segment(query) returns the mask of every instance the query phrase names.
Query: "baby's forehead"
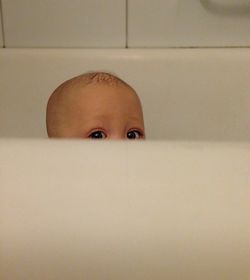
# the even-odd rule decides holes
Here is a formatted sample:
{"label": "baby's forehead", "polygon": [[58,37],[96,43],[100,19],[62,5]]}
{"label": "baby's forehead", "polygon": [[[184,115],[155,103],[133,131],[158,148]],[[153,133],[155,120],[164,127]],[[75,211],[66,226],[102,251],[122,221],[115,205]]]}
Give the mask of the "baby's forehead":
{"label": "baby's forehead", "polygon": [[69,99],[73,96],[79,94],[83,94],[94,89],[95,89],[99,90],[101,95],[102,90],[111,91],[120,91],[127,92],[132,92],[136,94],[134,90],[131,86],[120,80],[116,77],[111,76],[107,74],[99,74],[97,75],[91,75],[87,76],[85,75],[76,77],[63,83],[62,85],[58,87],[58,90],[56,90],[62,98],[67,100],[69,97]]}
{"label": "baby's forehead", "polygon": [[[76,106],[78,102],[82,103],[83,102],[93,100],[98,100],[103,98],[110,99],[114,98],[116,100],[126,99],[126,101],[130,100],[136,100],[140,103],[139,97],[133,88],[125,82],[117,77],[107,73],[90,73],[77,76],[71,79],[66,81],[57,88],[54,92],[51,97],[50,103],[55,105],[57,107],[64,108],[64,107],[69,109]],[[112,104],[116,101],[112,100]]]}
{"label": "baby's forehead", "polygon": [[63,94],[66,98],[64,99],[68,100],[70,99],[74,100],[76,97],[83,98],[91,98],[93,94],[96,98],[100,98],[104,95],[108,98],[113,98],[110,96],[116,96],[117,98],[127,96],[132,96],[133,98],[137,98],[137,95],[134,89],[126,84],[122,83],[112,82],[104,82],[100,81],[96,83],[95,82],[87,83],[84,81],[77,81],[67,85],[63,90]]}

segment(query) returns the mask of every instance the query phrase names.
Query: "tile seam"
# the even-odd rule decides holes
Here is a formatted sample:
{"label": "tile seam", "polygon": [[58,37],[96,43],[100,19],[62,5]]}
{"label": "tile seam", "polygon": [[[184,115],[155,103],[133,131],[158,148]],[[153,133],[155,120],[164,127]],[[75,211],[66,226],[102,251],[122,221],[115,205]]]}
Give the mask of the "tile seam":
{"label": "tile seam", "polygon": [[1,28],[0,32],[2,32],[3,47],[4,49],[5,47],[5,38],[4,27],[3,12],[3,7],[2,0],[0,0],[0,10],[1,24]]}

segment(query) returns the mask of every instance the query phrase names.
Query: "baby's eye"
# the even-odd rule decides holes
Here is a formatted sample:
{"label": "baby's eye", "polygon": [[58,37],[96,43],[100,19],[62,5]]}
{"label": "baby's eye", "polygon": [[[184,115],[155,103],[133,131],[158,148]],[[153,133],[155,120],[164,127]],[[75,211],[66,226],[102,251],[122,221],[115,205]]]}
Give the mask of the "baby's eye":
{"label": "baby's eye", "polygon": [[127,134],[127,138],[130,139],[138,139],[142,137],[142,133],[137,130],[132,130],[134,131],[129,131]]}
{"label": "baby's eye", "polygon": [[91,133],[88,137],[88,138],[95,139],[103,139],[107,137],[105,133],[101,131],[95,131]]}

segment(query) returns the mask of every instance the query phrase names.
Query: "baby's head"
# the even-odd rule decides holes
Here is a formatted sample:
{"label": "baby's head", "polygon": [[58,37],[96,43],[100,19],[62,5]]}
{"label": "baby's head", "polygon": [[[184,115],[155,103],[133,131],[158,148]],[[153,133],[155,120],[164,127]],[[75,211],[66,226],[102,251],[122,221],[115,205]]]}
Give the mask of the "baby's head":
{"label": "baby's head", "polygon": [[49,137],[62,138],[82,138],[99,139],[103,138],[112,139],[145,139],[143,115],[141,103],[134,89],[126,83],[112,74],[101,72],[94,72],[81,75],[73,78],[65,82],[56,89],[49,98],[46,117],[47,131]]}

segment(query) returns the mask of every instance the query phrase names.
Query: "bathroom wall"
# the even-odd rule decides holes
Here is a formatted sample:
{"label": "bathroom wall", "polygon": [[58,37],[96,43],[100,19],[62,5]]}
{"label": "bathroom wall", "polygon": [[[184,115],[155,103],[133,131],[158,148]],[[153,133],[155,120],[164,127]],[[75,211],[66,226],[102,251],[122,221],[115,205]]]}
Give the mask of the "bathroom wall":
{"label": "bathroom wall", "polygon": [[130,47],[182,47],[197,46],[201,47],[214,46],[250,46],[250,2],[245,0],[167,0],[157,0],[153,1],[149,0],[129,0],[128,21],[128,42]]}
{"label": "bathroom wall", "polygon": [[16,1],[2,0],[4,18],[5,36],[5,43],[6,47],[125,47],[125,42],[126,2],[123,0],[107,0],[103,1],[95,0],[74,0],[70,1],[66,0],[46,0],[40,1],[28,0]]}
{"label": "bathroom wall", "polygon": [[197,46],[201,47],[216,46],[250,46],[250,41],[250,5],[248,0],[167,0],[107,0],[103,1],[95,0],[52,0],[39,1],[35,0],[10,1],[2,0],[2,5],[4,21],[5,47],[99,47],[116,47],[120,48],[131,47],[184,47]]}
{"label": "bathroom wall", "polygon": [[2,30],[3,32],[2,25],[2,18],[1,5],[1,1],[0,3],[0,48],[3,47],[3,33]]}

